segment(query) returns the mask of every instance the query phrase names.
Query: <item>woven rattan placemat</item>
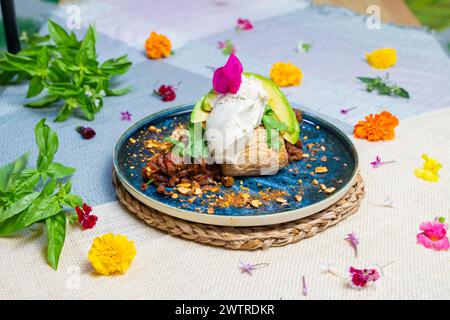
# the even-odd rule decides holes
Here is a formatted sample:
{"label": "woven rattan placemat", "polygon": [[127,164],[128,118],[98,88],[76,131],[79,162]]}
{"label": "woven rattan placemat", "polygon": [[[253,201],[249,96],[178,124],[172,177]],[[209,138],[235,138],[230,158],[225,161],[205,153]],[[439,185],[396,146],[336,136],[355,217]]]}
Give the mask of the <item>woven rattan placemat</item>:
{"label": "woven rattan placemat", "polygon": [[176,218],[162,213],[143,204],[133,197],[122,185],[114,172],[113,177],[113,182],[118,199],[123,206],[151,226],[175,236],[204,244],[223,247],[228,249],[241,250],[254,250],[287,245],[315,235],[336,224],[357,211],[365,193],[363,180],[359,174],[355,183],[343,198],[328,208],[314,215],[290,222],[274,225],[254,227],[225,227],[196,223]]}

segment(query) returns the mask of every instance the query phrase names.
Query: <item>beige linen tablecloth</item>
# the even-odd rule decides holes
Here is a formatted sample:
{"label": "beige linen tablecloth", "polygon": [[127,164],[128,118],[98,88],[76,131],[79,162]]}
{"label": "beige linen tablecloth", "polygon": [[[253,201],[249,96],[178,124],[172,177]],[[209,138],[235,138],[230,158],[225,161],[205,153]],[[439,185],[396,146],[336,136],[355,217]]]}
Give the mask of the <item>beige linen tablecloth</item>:
{"label": "beige linen tablecloth", "polygon": [[[58,272],[53,271],[45,262],[45,237],[34,237],[43,231],[39,228],[22,235],[0,240],[1,259],[0,266],[0,298],[75,299],[197,299],[201,298],[224,299],[424,299],[450,298],[450,253],[430,250],[416,243],[419,224],[440,215],[450,218],[450,108],[401,122],[395,140],[389,142],[371,143],[361,140],[355,142],[360,155],[361,171],[366,184],[367,194],[358,213],[324,232],[296,244],[255,252],[233,251],[201,245],[172,237],[149,227],[123,209],[115,202],[95,207],[94,211],[99,217],[98,225],[92,230],[84,231],[70,226]],[[87,260],[87,255],[93,238],[106,232],[120,233],[135,241],[138,254],[126,275],[112,277],[94,276]],[[323,272],[320,268],[331,264],[335,271],[347,277],[348,266],[362,267],[373,265],[384,265],[391,262],[380,281],[362,290],[353,289],[344,280]],[[441,180],[436,184],[417,179],[412,172],[422,164],[421,153],[426,153],[442,161]],[[251,277],[239,271],[239,261],[270,264],[266,267],[256,270]],[[357,259],[345,236],[353,230],[360,239],[359,254]],[[378,155],[385,161],[392,160],[397,162],[374,169],[368,164]],[[302,294],[302,278],[304,274],[310,290],[306,298]],[[392,199],[395,209],[378,206],[388,198]]]}

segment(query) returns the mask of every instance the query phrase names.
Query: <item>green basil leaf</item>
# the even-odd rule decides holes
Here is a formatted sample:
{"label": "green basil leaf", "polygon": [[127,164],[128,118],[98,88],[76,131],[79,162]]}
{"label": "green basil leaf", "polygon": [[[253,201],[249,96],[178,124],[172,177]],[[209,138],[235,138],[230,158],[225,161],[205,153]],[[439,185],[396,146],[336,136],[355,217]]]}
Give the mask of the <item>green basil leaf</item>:
{"label": "green basil leaf", "polygon": [[405,98],[410,98],[410,96],[408,92],[404,89],[402,88],[398,88],[396,92],[395,93],[397,96]]}
{"label": "green basil leaf", "polygon": [[71,114],[73,113],[74,109],[72,106],[66,103],[63,106],[60,110],[58,114],[54,120],[54,122],[62,122],[68,119]]}
{"label": "green basil leaf", "polygon": [[88,28],[84,38],[81,43],[81,45],[80,50],[86,52],[88,58],[92,59],[96,59],[96,46],[95,48],[96,42],[96,31],[94,26],[90,25]]}
{"label": "green basil leaf", "polygon": [[75,172],[75,168],[67,167],[62,164],[57,162],[54,162],[49,165],[47,169],[47,173],[52,177],[56,179],[59,179],[64,178],[71,175]]}
{"label": "green basil leaf", "polygon": [[39,150],[39,154],[37,164],[38,170],[46,170],[48,166],[53,160],[54,155],[57,151],[59,147],[59,142],[58,137],[54,131],[49,128],[45,123],[45,117],[36,125],[35,130],[35,140]]}
{"label": "green basil leaf", "polygon": [[57,268],[61,252],[64,244],[66,232],[66,216],[64,212],[61,212],[48,218],[45,221],[47,240],[47,260],[54,270],[57,270]]}
{"label": "green basil leaf", "polygon": [[24,169],[20,176],[18,178],[14,187],[15,190],[25,191],[29,192],[33,191],[37,184],[39,183],[41,175],[39,171],[35,169],[29,168],[25,169]]}
{"label": "green basil leaf", "polygon": [[373,83],[375,80],[374,78],[364,77],[357,77],[358,79],[364,83],[369,84]]}
{"label": "green basil leaf", "polygon": [[120,96],[125,94],[131,91],[132,87],[130,86],[120,89],[106,89],[105,92],[107,96]]}
{"label": "green basil leaf", "polygon": [[15,161],[0,168],[0,192],[5,192],[9,191],[14,184],[16,180],[21,173],[25,168],[27,164],[29,156],[29,152],[23,155]]}
{"label": "green basil leaf", "polygon": [[82,198],[76,195],[72,194],[67,194],[64,198],[60,200],[62,204],[63,204],[70,207],[75,208],[78,206],[82,206],[83,205],[83,201]]}
{"label": "green basil leaf", "polygon": [[33,59],[24,56],[9,54],[11,53],[4,53],[5,59],[7,63],[16,68],[16,70],[20,70],[26,72],[30,75],[33,76],[38,74],[38,69],[39,69],[37,65]]}
{"label": "green basil leaf", "polygon": [[26,97],[29,98],[31,98],[36,96],[40,93],[41,93],[44,88],[44,86],[42,80],[38,77],[33,77],[30,82],[29,85]]}
{"label": "green basil leaf", "polygon": [[0,72],[0,85],[6,85],[12,83],[17,74],[17,72],[15,71],[2,71],[4,72]]}
{"label": "green basil leaf", "polygon": [[36,108],[40,108],[45,107],[57,101],[60,98],[57,96],[48,95],[38,100],[28,103],[24,105],[25,107]]}
{"label": "green basil leaf", "polygon": [[8,236],[29,226],[38,221],[45,220],[45,219],[61,212],[61,207],[58,200],[56,196],[46,197],[41,195],[29,206],[25,210],[18,214],[6,220],[0,224],[0,236]]}
{"label": "green basil leaf", "polygon": [[60,26],[51,20],[49,18],[48,23],[49,37],[58,45],[66,45],[66,46],[71,44],[71,40],[67,32]]}
{"label": "green basil leaf", "polygon": [[38,192],[35,192],[31,193],[24,196],[15,202],[14,201],[13,205],[8,208],[4,210],[0,211],[0,223],[18,214],[30,206],[30,204],[41,194]]}
{"label": "green basil leaf", "polygon": [[101,64],[100,67],[101,70],[109,75],[119,75],[125,73],[131,67],[132,63],[128,61],[127,54],[116,59],[110,59]]}

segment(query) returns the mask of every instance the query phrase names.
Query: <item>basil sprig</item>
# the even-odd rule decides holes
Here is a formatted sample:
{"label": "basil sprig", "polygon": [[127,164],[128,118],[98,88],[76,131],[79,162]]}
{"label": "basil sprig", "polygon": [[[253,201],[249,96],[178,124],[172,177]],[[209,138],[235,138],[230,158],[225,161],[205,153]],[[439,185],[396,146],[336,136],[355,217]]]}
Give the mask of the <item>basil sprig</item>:
{"label": "basil sprig", "polygon": [[78,196],[71,193],[71,181],[67,178],[74,173],[75,169],[53,161],[59,146],[58,136],[45,123],[45,118],[35,126],[35,140],[39,150],[37,160],[36,168],[27,167],[29,153],[24,154],[15,161],[0,168],[0,237],[9,236],[36,223],[44,223],[47,236],[47,259],[50,265],[56,270],[65,239],[66,229],[66,215],[73,219],[76,214],[71,208],[82,205],[82,199]]}
{"label": "basil sprig", "polygon": [[78,40],[73,31],[69,34],[61,26],[48,19],[49,35],[42,36],[36,35],[29,37],[25,35],[22,39],[25,43],[25,48],[15,55],[7,52],[0,52],[0,85],[15,84],[29,78],[29,85],[26,97],[33,98],[45,92],[43,96],[36,100],[25,104],[26,107],[39,108],[56,105],[61,107],[55,121],[64,121],[78,109],[87,120],[93,120],[96,113],[103,109],[103,96],[116,96],[126,94],[130,88],[116,90],[110,88],[110,81],[113,76],[124,74],[130,67],[132,63],[128,61],[126,55],[100,63],[97,59],[96,46],[96,32],[92,24],[87,30],[84,39]]}
{"label": "basil sprig", "polygon": [[360,81],[366,84],[366,90],[369,92],[376,90],[380,96],[381,95],[398,96],[404,98],[409,98],[410,96],[408,92],[403,88],[400,87],[395,84],[391,83],[389,79],[389,74],[385,74],[387,75],[383,78],[379,77],[374,78],[364,77],[357,77]]}
{"label": "basil sprig", "polygon": [[272,109],[268,105],[264,112],[262,120],[263,125],[266,130],[266,141],[269,148],[279,151],[280,147],[280,131],[286,131],[289,129],[287,125],[279,121]]}
{"label": "basil sprig", "polygon": [[188,128],[187,135],[187,139],[184,141],[180,141],[170,137],[166,137],[165,140],[171,142],[174,146],[172,152],[178,155],[183,157],[188,156],[194,159],[205,159],[209,157],[210,153],[206,143],[203,138],[204,134],[204,130],[202,126],[198,124],[190,123]]}

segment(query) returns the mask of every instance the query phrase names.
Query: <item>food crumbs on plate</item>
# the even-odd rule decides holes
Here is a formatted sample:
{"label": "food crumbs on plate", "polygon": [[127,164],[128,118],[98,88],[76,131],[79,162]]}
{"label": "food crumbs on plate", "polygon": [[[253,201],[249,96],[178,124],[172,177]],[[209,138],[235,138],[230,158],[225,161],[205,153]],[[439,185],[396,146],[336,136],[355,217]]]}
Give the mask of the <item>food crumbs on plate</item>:
{"label": "food crumbs on plate", "polygon": [[297,202],[301,202],[302,200],[302,196],[300,195],[295,195],[295,199]]}
{"label": "food crumbs on plate", "polygon": [[174,193],[173,193],[171,197],[173,198],[171,199],[177,199],[178,198],[178,194]]}
{"label": "food crumbs on plate", "polygon": [[302,184],[302,180],[300,179],[296,182],[298,182],[298,184]]}
{"label": "food crumbs on plate", "polygon": [[303,153],[302,156],[304,158],[308,158],[311,156],[307,153]]}
{"label": "food crumbs on plate", "polygon": [[321,162],[327,162],[328,160],[327,156],[322,156],[320,159]]}
{"label": "food crumbs on plate", "polygon": [[325,146],[321,145],[323,146],[320,146],[320,148],[323,152],[324,151],[326,150]]}
{"label": "food crumbs on plate", "polygon": [[331,188],[327,188],[323,191],[328,194],[332,193],[337,189],[334,187],[329,187]]}
{"label": "food crumbs on plate", "polygon": [[135,144],[136,143],[136,139],[132,138],[129,138],[129,142],[132,144]]}
{"label": "food crumbs on plate", "polygon": [[210,207],[207,209],[208,214],[214,214],[215,210],[214,212],[214,208]]}
{"label": "food crumbs on plate", "polygon": [[285,203],[287,203],[287,200],[283,198],[276,198],[276,200],[275,198],[276,202],[284,204]]}
{"label": "food crumbs on plate", "polygon": [[251,203],[252,206],[256,208],[258,208],[261,204],[262,206],[262,202],[258,200],[252,200]]}
{"label": "food crumbs on plate", "polygon": [[318,185],[318,180],[314,179],[313,181],[312,179],[312,184],[314,185]]}
{"label": "food crumbs on plate", "polygon": [[324,173],[328,172],[328,171],[327,167],[323,166],[320,166],[315,168],[315,173]]}

